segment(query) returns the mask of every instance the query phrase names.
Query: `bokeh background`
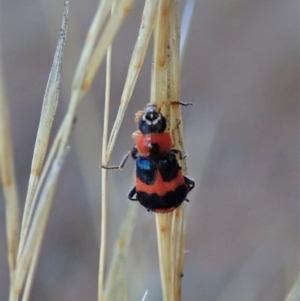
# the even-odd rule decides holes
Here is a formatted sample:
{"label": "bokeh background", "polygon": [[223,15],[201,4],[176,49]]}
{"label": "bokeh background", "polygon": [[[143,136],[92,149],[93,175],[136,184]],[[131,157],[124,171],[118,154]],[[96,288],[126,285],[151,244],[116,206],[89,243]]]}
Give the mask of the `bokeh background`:
{"label": "bokeh background", "polygon": [[[188,153],[188,174],[196,180],[196,186],[189,196],[190,202],[187,206],[187,236],[182,301],[283,301],[300,270],[299,257],[299,8],[299,1],[261,0],[218,0],[202,1],[198,0],[195,7],[182,67],[181,100],[195,103],[192,107],[182,108],[183,116],[185,148]],[[100,218],[101,145],[104,89],[104,68],[101,68],[91,90],[81,104],[74,133],[70,142],[71,150],[63,168],[47,230],[30,300],[54,301],[59,300],[96,300],[97,290]],[[10,108],[19,193],[23,207],[42,101],[59,33],[63,1],[10,1],[0,0],[0,39],[6,90]],[[128,273],[129,301],[141,300],[144,293],[148,289],[148,300],[161,300],[161,295],[154,215],[139,207],[130,250]],[[97,5],[97,0],[85,1],[71,0],[68,35],[64,56],[60,103],[58,107],[53,133],[57,131],[67,107],[72,79],[86,34]],[[140,21],[144,1],[137,1],[118,35],[113,50],[113,60],[111,125],[116,113]],[[134,163],[130,160],[122,172],[110,172],[110,184],[108,246],[108,263],[111,257],[114,241],[128,204],[127,193],[133,184]],[[124,154],[132,146],[131,133],[136,129],[133,120],[134,112],[143,108],[149,100],[151,57],[150,50],[136,86],[111,162],[118,163]],[[7,270],[3,195],[0,199],[0,300],[7,300],[9,279]],[[179,8],[182,16],[184,1],[180,1]]]}

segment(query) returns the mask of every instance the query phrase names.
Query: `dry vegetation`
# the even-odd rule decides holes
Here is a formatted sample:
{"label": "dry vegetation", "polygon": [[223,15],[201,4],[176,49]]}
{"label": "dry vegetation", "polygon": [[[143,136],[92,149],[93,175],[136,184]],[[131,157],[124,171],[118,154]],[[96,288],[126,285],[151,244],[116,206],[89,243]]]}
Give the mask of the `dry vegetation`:
{"label": "dry vegetation", "polygon": [[[107,57],[106,95],[105,93],[102,160],[106,164],[111,156],[119,130],[145,57],[150,38],[154,35],[153,65],[151,87],[151,102],[163,107],[164,114],[168,119],[168,128],[174,128],[180,118],[180,111],[177,105],[170,107],[166,100],[178,101],[180,81],[179,46],[179,26],[176,2],[165,0],[160,1],[146,0],[139,34],[133,53],[126,80],[117,117],[108,141],[108,126],[111,83],[110,79],[111,53],[110,48],[113,40],[124,19],[130,12],[133,0],[115,1],[113,9],[108,1],[101,1],[86,39],[73,81],[68,111],[45,159],[48,148],[51,129],[57,106],[61,76],[61,66],[67,30],[69,3],[65,4],[64,17],[59,41],[45,95],[34,151],[28,189],[22,221],[21,231],[19,240],[19,208],[15,178],[9,128],[8,112],[4,95],[1,102],[2,124],[1,156],[2,180],[5,193],[7,223],[8,257],[10,272],[10,301],[29,300],[31,286],[56,187],[64,160],[68,152],[69,139],[76,116],[78,105],[93,82],[96,73],[106,53]],[[184,205],[170,214],[156,214],[157,230],[159,247],[160,269],[164,300],[181,300],[181,278],[183,267],[185,224]],[[106,283],[104,284],[107,221],[107,170],[102,170],[102,212],[98,296],[98,300],[126,300],[125,279],[125,264],[133,226],[136,206],[130,206],[119,235],[114,257]],[[183,152],[182,131],[182,122],[174,137],[175,146]]]}
{"label": "dry vegetation", "polygon": [[[111,52],[114,40],[125,19],[129,16],[135,0],[116,0],[112,8],[110,0],[101,0],[87,35],[72,83],[68,108],[54,139],[50,138],[57,107],[61,82],[61,69],[64,47],[67,42],[67,31],[69,3],[66,3],[60,35],[48,83],[46,88],[36,140],[34,148],[27,194],[19,197],[15,173],[14,153],[12,144],[10,115],[4,81],[5,76],[0,65],[0,171],[5,204],[7,248],[10,282],[9,301],[30,301],[30,294],[45,232],[55,196],[55,191],[60,182],[61,171],[70,147],[70,137],[75,126],[79,106],[92,85],[96,75],[106,55],[106,78],[105,99],[101,105],[104,112],[102,150],[102,163],[107,164],[111,158],[126,111],[130,101],[147,52],[153,39],[151,79],[150,102],[160,106],[170,100],[175,101],[180,99],[180,55],[179,23],[176,0],[146,0],[139,31],[133,51],[117,114],[110,134],[109,127],[111,91],[113,84],[111,80],[111,66],[113,59]],[[108,170],[102,170],[101,187],[101,239],[99,250],[98,301],[127,300],[127,290],[128,276],[127,268],[130,245],[138,206],[129,202],[123,221],[118,223],[119,231],[113,251],[107,249],[107,214],[110,204],[110,195],[108,189]],[[181,301],[181,288],[184,258],[186,223],[185,204],[172,213],[164,214],[155,214],[158,243],[158,249],[162,292],[164,301]],[[168,128],[173,128],[181,118],[180,107],[167,105],[162,106],[164,114],[168,119]],[[300,301],[300,282],[299,277],[285,301]],[[175,133],[174,140],[176,147],[184,152],[182,122]],[[231,296],[229,292],[235,285],[236,276],[221,294],[220,300],[225,296]],[[107,252],[113,253],[111,262],[107,264]],[[24,211],[20,212],[20,200],[25,201]],[[148,100],[141,100],[140,107],[144,107]],[[148,301],[146,293],[138,299]],[[180,163],[186,173],[186,166],[184,161]],[[199,181],[204,168],[199,168]],[[204,157],[209,153],[210,143],[208,145]],[[211,134],[208,140],[212,141],[215,134]],[[183,24],[189,23],[190,17]],[[180,47],[184,50],[184,42]]]}

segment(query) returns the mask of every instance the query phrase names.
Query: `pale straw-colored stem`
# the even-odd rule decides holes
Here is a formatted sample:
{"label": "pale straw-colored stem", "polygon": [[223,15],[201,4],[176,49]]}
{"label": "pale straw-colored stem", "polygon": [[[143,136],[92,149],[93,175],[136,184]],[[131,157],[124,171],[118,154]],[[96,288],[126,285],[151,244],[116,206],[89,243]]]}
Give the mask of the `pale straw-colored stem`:
{"label": "pale straw-colored stem", "polygon": [[[180,118],[180,107],[177,105],[170,106],[169,101],[179,101],[180,97],[180,69],[179,46],[179,25],[177,11],[177,6],[175,0],[161,0],[160,5],[160,11],[155,30],[154,49],[154,60],[151,90],[151,101],[162,107],[162,111],[168,122],[168,130],[172,131],[174,147],[184,153],[182,134],[182,122],[178,125]],[[181,301],[181,288],[184,254],[185,232],[185,203],[171,213],[160,214],[156,214],[156,219],[158,242],[160,266],[163,296],[164,301]],[[184,160],[180,160],[183,172],[186,173],[186,166]]]}
{"label": "pale straw-colored stem", "polygon": [[[159,107],[167,98],[167,87],[166,68],[168,51],[167,49],[168,45],[169,27],[169,0],[160,0],[158,14],[155,26],[154,33],[154,44],[153,61],[153,65],[151,87],[151,103],[156,103]],[[166,118],[166,111],[167,106],[162,106],[163,114]]]}
{"label": "pale straw-colored stem", "polygon": [[[184,204],[174,211],[172,216],[171,233],[172,240],[171,247],[171,255],[172,261],[171,268],[173,292],[173,300],[177,301],[181,300],[181,289],[184,259],[185,236],[186,230],[186,225],[185,204]],[[179,46],[180,42],[179,33],[179,25],[176,1],[171,1],[170,10],[170,36],[169,40],[170,46],[170,58],[168,66],[168,72],[169,84],[168,84],[170,99],[179,100],[180,96],[180,63]],[[182,121],[178,126],[178,120],[180,120],[181,112],[180,106],[174,106],[171,111],[171,128],[177,127],[179,129],[174,132],[174,140],[175,148],[180,149],[182,153],[184,153]],[[186,174],[186,165],[185,160],[181,160],[182,171]]]}
{"label": "pale straw-colored stem", "polygon": [[[55,74],[60,68],[61,53],[58,54],[57,65],[53,67],[54,73],[51,72],[49,83],[45,97],[45,99],[32,165],[32,174],[28,191],[27,204],[23,227],[22,244],[19,253],[16,272],[16,281],[14,284],[14,288],[11,292],[10,300],[17,301],[23,288],[24,282],[27,276],[26,287],[23,296],[23,300],[27,300],[29,296],[29,292],[44,232],[51,207],[54,192],[58,177],[66,152],[68,140],[73,127],[74,119],[76,115],[78,105],[89,86],[83,86],[83,80],[91,67],[95,71],[95,66],[90,64],[91,57],[97,57],[97,69],[100,65],[103,57],[95,52],[105,53],[120,26],[125,16],[129,11],[134,0],[123,0],[115,1],[116,5],[116,11],[122,11],[122,14],[115,14],[108,18],[108,23],[104,26],[112,2],[103,0],[100,3],[86,40],[78,66],[74,77],[69,106],[67,113],[57,134],[45,163],[43,163],[48,142],[49,134],[56,107],[58,94],[57,88],[60,74]],[[109,40],[105,38],[105,42],[98,46],[94,49],[98,37],[101,31],[100,42],[103,35],[110,35]],[[49,104],[48,99],[50,94],[54,100]],[[64,41],[62,41],[60,47],[60,51],[62,51]],[[1,168],[6,166],[1,163]],[[1,113],[6,111],[1,109]]]}
{"label": "pale straw-colored stem", "polygon": [[172,295],[172,278],[170,266],[172,264],[170,255],[171,253],[170,247],[171,243],[171,229],[170,225],[172,221],[172,213],[156,214],[156,226],[157,230],[158,248],[160,267],[160,271],[162,287],[163,301],[169,301],[173,300]]}
{"label": "pale straw-colored stem", "polygon": [[30,294],[34,278],[35,272],[37,265],[39,257],[40,248],[41,248],[40,244],[42,243],[42,238],[39,243],[35,249],[34,250],[27,275],[26,278],[24,289],[22,296],[22,301],[28,301],[30,297]]}
{"label": "pale straw-colored stem", "polygon": [[60,156],[55,158],[52,165],[46,180],[45,185],[43,189],[32,221],[32,225],[29,230],[28,237],[26,241],[22,252],[18,260],[18,263],[16,275],[16,281],[15,285],[14,292],[18,297],[23,286],[28,270],[31,261],[34,254],[40,251],[41,244],[44,234],[50,211],[56,186],[58,179],[68,148],[66,148],[64,153]]}
{"label": "pale straw-colored stem", "polygon": [[[102,173],[101,182],[101,228],[100,249],[99,264],[98,287],[98,301],[103,301],[104,279],[106,251],[107,222],[107,182],[108,170],[102,168],[101,173]],[[103,131],[102,142],[102,162],[106,162],[106,156],[108,136],[109,113],[110,103],[111,76],[111,66],[112,54],[111,47],[107,50],[106,71],[106,81],[105,92],[104,115]]]}
{"label": "pale straw-colored stem", "polygon": [[127,265],[128,253],[130,244],[135,223],[138,205],[134,203],[130,203],[121,226],[119,232],[115,245],[114,252],[111,264],[109,269],[106,283],[105,288],[104,297],[104,301],[109,301],[118,300],[127,301],[127,292],[126,288],[128,277],[126,263]]}
{"label": "pale straw-colored stem", "polygon": [[97,10],[86,37],[84,46],[78,63],[74,77],[72,87],[73,90],[81,90],[82,84],[88,68],[90,59],[96,43],[100,32],[109,13],[111,6],[111,0],[104,1],[100,0]]}
{"label": "pale straw-colored stem", "polygon": [[93,81],[96,73],[100,65],[105,54],[107,49],[112,42],[116,34],[124,20],[124,19],[129,13],[135,0],[119,0],[118,6],[116,4],[112,14],[94,50],[89,63],[85,79],[82,85],[82,90],[84,91],[88,89]]}
{"label": "pale straw-colored stem", "polygon": [[[103,138],[102,158],[102,162],[106,165],[109,160],[122,121],[129,102],[138,76],[144,60],[146,51],[154,25],[158,4],[158,0],[147,0],[145,4],[143,15],[138,37],[134,49],[129,67],[118,113],[111,133],[108,147],[106,147],[108,116],[108,101],[106,101],[105,118]],[[126,273],[125,264],[127,261],[129,244],[131,240],[132,232],[137,208],[136,204],[130,204],[127,214],[120,231],[112,262],[106,282],[104,298],[105,301],[116,300],[126,300],[127,296],[126,289]],[[107,198],[107,175],[106,170],[102,169],[102,200]],[[99,283],[99,288],[98,299],[102,301],[100,291],[103,284],[103,278],[101,279],[102,274],[104,271],[104,259],[100,256]],[[103,232],[106,226],[106,216],[102,218],[102,232]],[[102,210],[102,216],[106,208],[106,199],[105,206]],[[103,241],[100,248],[106,248]],[[102,237],[107,233],[102,233]]]}
{"label": "pale straw-colored stem", "polygon": [[122,121],[124,117],[126,109],[128,105],[134,89],[139,73],[143,64],[146,52],[153,29],[154,25],[157,15],[158,4],[158,0],[146,0],[141,24],[139,31],[138,37],[134,48],[127,75],[116,119],[112,129],[108,145],[107,152],[107,160],[109,160],[114,146],[116,141],[117,135],[121,126]]}
{"label": "pale straw-colored stem", "polygon": [[[92,46],[90,42],[90,38],[88,33],[86,40],[87,44],[84,46],[79,64],[75,74],[73,82],[69,106],[65,119],[65,127],[58,153],[61,153],[69,138],[71,132],[73,120],[76,114],[79,103],[90,86],[93,81],[96,71],[99,67],[108,48],[112,42],[124,19],[128,14],[133,4],[134,0],[120,0],[115,2],[115,8],[113,13],[110,17],[92,53]],[[100,3],[99,9],[103,8]],[[96,30],[92,23],[92,28]],[[98,35],[92,35],[93,37]],[[105,1],[110,3],[110,1]]]}
{"label": "pale straw-colored stem", "polygon": [[[168,58],[169,17],[169,10],[170,0],[161,0],[159,6],[158,15],[154,31],[154,44],[153,63],[151,87],[151,103],[154,103],[161,107],[163,115],[167,118],[168,126],[168,130],[170,127],[170,123],[169,114],[167,114],[168,106],[162,106],[163,101],[167,100],[167,70],[166,66]],[[171,279],[172,279],[170,266],[171,264],[170,250],[171,238],[171,229],[172,213],[167,213],[163,214],[156,214],[156,222],[160,268],[163,301],[172,301],[172,286]]]}
{"label": "pale straw-colored stem", "polygon": [[[61,66],[64,47],[66,38],[69,8],[69,2],[65,2],[62,25],[60,33],[60,38],[58,42],[54,59],[45,93],[40,122],[34,151],[30,177],[23,218],[21,237],[21,241],[19,251],[19,256],[23,249],[29,227],[29,224],[32,218],[37,198],[37,194],[34,193],[37,191],[38,183],[48,145],[50,133],[59,97],[59,88],[61,80]],[[33,256],[27,276],[25,288],[22,298],[23,301],[28,301],[39,254],[40,246],[37,246],[33,252]]]}
{"label": "pale straw-colored stem", "polygon": [[19,238],[19,202],[15,172],[12,141],[10,126],[10,120],[9,111],[4,85],[2,71],[2,65],[0,59],[0,167],[1,185],[3,190],[4,196],[5,209],[6,227],[7,249],[8,262],[10,275],[10,291],[12,291],[13,284],[15,280],[15,275],[17,251]]}
{"label": "pale straw-colored stem", "polygon": [[35,201],[34,195],[37,187],[49,142],[50,135],[59,97],[59,91],[61,80],[61,69],[63,52],[65,44],[67,28],[69,7],[69,2],[66,2],[64,9],[63,18],[60,35],[48,81],[45,93],[37,136],[34,149],[30,175],[22,222],[19,251],[19,255],[21,251],[22,251],[35,205],[34,199]]}

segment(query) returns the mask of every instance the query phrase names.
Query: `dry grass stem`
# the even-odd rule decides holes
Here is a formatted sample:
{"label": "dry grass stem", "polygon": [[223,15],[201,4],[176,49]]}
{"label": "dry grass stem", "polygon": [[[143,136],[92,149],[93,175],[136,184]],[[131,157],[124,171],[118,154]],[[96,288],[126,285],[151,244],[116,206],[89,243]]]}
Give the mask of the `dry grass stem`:
{"label": "dry grass stem", "polygon": [[[154,103],[160,106],[164,100],[167,100],[167,82],[166,84],[167,74],[166,66],[168,51],[167,53],[169,30],[169,0],[161,0],[159,4],[159,9],[154,31],[154,42],[153,65],[151,87],[151,103]],[[164,115],[167,119],[169,121],[166,111],[168,108],[168,106],[163,106],[162,109]]]}
{"label": "dry grass stem", "polygon": [[112,42],[121,25],[125,18],[129,13],[135,0],[119,0],[119,2],[115,1],[115,6],[110,18],[106,25],[100,38],[91,57],[82,89],[85,90],[89,88],[102,61],[107,49]]}
{"label": "dry grass stem", "polygon": [[89,62],[98,37],[108,15],[111,7],[111,1],[100,1],[97,10],[86,37],[85,43],[77,66],[73,81],[72,88],[73,91],[80,91],[82,86],[83,81],[86,74]]}
{"label": "dry grass stem", "polygon": [[172,295],[172,278],[170,266],[172,263],[170,262],[172,259],[170,255],[171,253],[171,229],[172,217],[172,213],[167,213],[163,214],[156,214],[156,222],[158,245],[158,250],[160,265],[160,271],[162,287],[163,300],[166,301],[173,300]]}
{"label": "dry grass stem", "polygon": [[[33,212],[32,223],[31,227],[27,230],[31,218],[26,217],[23,229],[25,238],[28,231],[28,238],[22,242],[22,248],[20,248],[18,267],[18,276],[12,300],[17,300],[22,289],[30,265],[30,273],[26,285],[26,289],[23,300],[28,299],[31,283],[45,227],[50,210],[56,182],[59,173],[55,167],[59,161],[59,166],[61,166],[72,127],[78,105],[83,95],[83,89],[85,92],[88,87],[83,87],[83,81],[90,67],[95,68],[90,63],[92,52],[98,36],[104,24],[108,14],[110,6],[110,1],[101,1],[97,12],[88,34],[77,69],[73,82],[70,104],[67,113],[55,139],[41,173],[43,161],[47,147],[49,134],[52,123],[53,116],[56,107],[58,94],[57,85],[60,75],[51,74],[45,98],[44,107],[42,114],[32,166],[33,176],[28,192],[28,199],[30,202],[26,211],[26,216],[31,216],[29,212]],[[113,14],[109,19],[107,23],[109,28],[110,24],[115,23],[116,17],[120,19],[119,25],[114,31],[114,33],[110,32],[111,39],[109,43],[102,44],[100,51],[105,51],[114,37],[124,17],[119,14]],[[128,10],[133,1],[116,1],[116,12],[126,11],[126,4]],[[64,43],[64,37],[59,43],[57,58],[61,60],[61,53]],[[33,211],[34,205],[42,187],[43,183],[45,183],[38,203],[34,212]],[[55,61],[55,67],[58,73],[60,70],[60,62]],[[98,57],[98,68],[103,59]],[[102,36],[107,33],[107,29],[104,29]],[[49,97],[53,97],[51,103]],[[37,177],[41,176],[37,183]],[[104,39],[100,36],[99,40]],[[51,174],[55,172],[55,176]]]}
{"label": "dry grass stem", "polygon": [[[153,29],[157,11],[158,1],[147,0],[145,4],[142,21],[137,40],[129,67],[119,109],[111,134],[108,147],[106,146],[107,140],[109,105],[109,95],[110,71],[110,51],[108,54],[107,75],[106,98],[105,102],[104,125],[102,155],[102,161],[105,165],[109,160],[122,121],[129,102],[138,76],[144,60],[147,48]],[[115,250],[113,259],[106,284],[104,300],[118,300],[126,298],[126,283],[125,262],[127,258],[128,247],[130,241],[136,213],[136,208],[135,204],[130,204],[126,217],[121,228],[117,246]],[[105,250],[106,221],[107,193],[107,171],[103,169],[102,172],[102,211],[101,236],[98,294],[98,300],[102,300],[103,280],[104,276]],[[87,79],[91,78],[88,74]],[[114,15],[115,10],[111,13]]]}
{"label": "dry grass stem", "polygon": [[[178,129],[174,131],[173,141],[175,148],[184,153],[182,138],[182,123],[178,124],[180,117],[180,107],[176,105],[171,107],[169,101],[179,101],[180,97],[180,78],[179,45],[179,26],[176,3],[172,0],[161,0],[157,23],[155,30],[154,51],[154,59],[151,96],[151,102],[163,107],[164,114],[168,120],[168,130]],[[183,266],[185,235],[185,206],[184,204],[169,214],[156,214],[156,218],[158,242],[160,266],[163,296],[163,301],[177,301],[181,300],[181,282]],[[186,172],[185,162],[181,161],[183,171]]]}
{"label": "dry grass stem", "polygon": [[[105,103],[104,122],[102,153],[102,161],[105,165],[109,160],[119,129],[134,88],[139,72],[143,63],[146,51],[154,25],[155,14],[157,5],[157,1],[146,1],[141,25],[137,41],[135,45],[126,80],[117,117],[111,133],[109,145],[107,146],[109,107],[110,67],[111,52],[109,50],[107,57],[107,78]],[[102,300],[103,296],[103,288],[104,276],[106,228],[107,194],[107,172],[104,168],[102,171],[102,209],[101,232],[100,258],[99,267],[98,296],[98,300]],[[117,248],[114,253],[114,257],[107,282],[105,293],[105,300],[116,300],[115,295],[116,294],[115,285],[117,275],[121,275],[120,271],[121,262],[124,262],[125,250],[127,253],[127,248]],[[120,15],[120,8],[118,14],[115,14],[116,7],[112,12],[112,16]],[[87,75],[87,79],[90,81],[91,76]],[[131,235],[127,239],[128,243],[129,243]],[[98,46],[103,46],[99,41]],[[120,297],[120,290],[118,289],[118,294]],[[92,56],[96,59],[96,56]],[[124,270],[124,265],[122,265]],[[125,294],[123,294],[124,299]]]}
{"label": "dry grass stem", "polygon": [[25,243],[23,251],[20,256],[18,260],[17,270],[16,275],[16,281],[14,289],[14,297],[10,300],[18,300],[21,291],[24,284],[25,278],[28,272],[28,269],[32,259],[32,256],[37,252],[39,253],[50,211],[55,190],[58,179],[68,148],[66,148],[64,153],[58,157],[54,160],[46,180],[45,185],[43,189],[32,221],[32,225],[29,230],[27,239]]}
{"label": "dry grass stem", "polygon": [[35,200],[34,195],[38,184],[47,149],[49,143],[49,139],[53,121],[55,115],[59,97],[59,90],[61,79],[61,69],[63,52],[65,44],[68,19],[69,5],[67,2],[64,9],[63,18],[60,34],[61,34],[56,50],[44,97],[40,121],[34,149],[30,176],[24,211],[22,220],[22,224],[20,240],[19,253],[22,251],[35,205]]}
{"label": "dry grass stem", "polygon": [[146,52],[153,29],[155,21],[157,14],[158,4],[158,0],[146,0],[141,24],[139,31],[138,37],[134,48],[125,83],[119,107],[118,113],[113,126],[110,137],[107,150],[107,161],[103,162],[106,164],[110,157],[123,119],[125,114],[126,109],[128,105],[133,92],[134,87],[136,82],[141,68],[143,64]]}
{"label": "dry grass stem", "polygon": [[[105,158],[102,163],[107,164],[110,156],[127,107],[143,62],[153,29],[155,27],[154,60],[151,101],[160,105],[168,99],[174,101],[179,100],[179,28],[175,3],[168,1],[161,1],[159,5],[157,1],[146,1],[142,21],[138,38],[134,49],[127,76],[117,116],[111,134]],[[185,228],[183,208],[179,208],[175,213],[157,215],[160,263],[164,295],[164,300],[175,300],[179,300],[181,295],[181,274],[183,266],[183,260],[184,232]],[[107,284],[106,291],[116,292],[113,287],[121,287],[115,283],[117,273],[113,273],[116,267],[111,270]],[[173,118],[169,120],[168,128],[177,126],[179,118],[179,109],[177,105],[173,112]],[[173,141],[180,145],[183,151],[180,133],[178,132]],[[105,300],[116,300],[121,298],[114,295],[110,297],[106,294]],[[163,106],[165,116],[169,110],[169,105]],[[169,299],[169,296],[174,296],[174,299]]]}
{"label": "dry grass stem", "polygon": [[[93,22],[87,35],[86,42],[83,48],[80,60],[74,77],[68,111],[65,117],[64,124],[64,129],[59,148],[59,153],[61,153],[69,138],[72,128],[73,121],[80,101],[90,86],[95,76],[88,76],[89,80],[85,79],[88,74],[95,74],[95,68],[98,69],[108,48],[113,40],[124,18],[128,13],[133,3],[132,0],[121,0],[115,2],[115,8],[100,36],[96,47],[92,55],[93,48],[96,43],[96,38],[101,29],[96,26],[105,24],[99,20],[100,16],[104,19],[111,5],[107,8],[105,4],[100,4]],[[107,0],[105,1],[111,3],[111,2]]]}
{"label": "dry grass stem", "polygon": [[125,217],[120,228],[119,233],[115,247],[112,262],[109,270],[107,279],[105,287],[104,298],[105,301],[122,300],[127,300],[127,296],[126,283],[128,276],[127,270],[127,266],[128,252],[136,217],[137,209],[138,207],[133,203],[129,203],[127,211]]}
{"label": "dry grass stem", "polygon": [[7,252],[10,276],[10,291],[12,291],[15,275],[17,252],[19,237],[19,202],[17,188],[13,155],[13,150],[10,126],[10,121],[8,105],[5,92],[2,72],[1,59],[0,61],[0,164],[1,184],[3,188],[5,205],[6,228],[7,246]]}
{"label": "dry grass stem", "polygon": [[[62,59],[66,38],[68,20],[69,6],[69,2],[66,2],[64,7],[63,18],[60,34],[61,36],[58,42],[53,64],[46,89],[39,127],[34,152],[30,178],[29,183],[25,206],[23,217],[24,226],[21,227],[24,232],[23,240],[26,237],[29,223],[31,219],[35,205],[36,198],[34,198],[34,194],[37,187],[38,182],[49,140],[50,132],[58,101],[59,95],[59,88],[61,80],[61,71]],[[28,272],[22,297],[22,301],[26,301],[29,300],[30,292],[32,285],[37,264],[42,241],[42,236],[41,236],[33,253]],[[26,208],[30,207],[27,222],[26,219]],[[38,173],[33,172],[38,169]]]}
{"label": "dry grass stem", "polygon": [[[108,8],[110,8],[109,1],[102,1],[99,6],[96,15],[89,32],[73,82],[70,104],[65,118],[55,139],[44,167],[42,171],[40,180],[35,190],[34,199],[36,199],[45,180],[45,185],[32,220],[32,225],[29,230],[28,238],[24,244],[24,251],[20,253],[20,264],[18,268],[18,280],[15,291],[18,295],[22,288],[32,256],[36,256],[38,252],[43,236],[43,232],[51,206],[51,202],[54,190],[56,179],[47,194],[45,196],[45,190],[48,189],[51,182],[51,174],[56,162],[60,162],[65,155],[65,151],[69,136],[72,129],[73,122],[79,102],[83,96],[82,91],[82,83],[90,65],[89,63],[94,46],[108,13]],[[116,10],[125,9],[124,5],[129,1],[120,1],[116,3]],[[114,13],[108,21],[108,25],[112,23],[111,19],[115,20],[116,15]],[[33,266],[31,266],[30,271],[34,271],[35,262],[32,262]],[[42,125],[49,125],[49,122],[41,122]],[[102,47],[106,51],[109,44],[105,44],[104,48]],[[42,116],[42,118],[47,116],[51,117],[51,113]],[[37,225],[44,225],[44,227],[40,226],[38,232]],[[116,32],[114,30],[114,34],[111,34],[112,40]],[[40,156],[44,153],[40,150],[39,152]],[[99,66],[101,62],[101,58],[97,65]],[[31,285],[29,280],[27,288]],[[49,174],[46,174],[51,166]],[[101,40],[101,35],[99,39]]]}
{"label": "dry grass stem", "polygon": [[34,276],[38,261],[39,257],[39,253],[42,241],[42,238],[39,243],[35,249],[32,255],[32,257],[29,268],[26,278],[25,284],[22,296],[22,301],[28,301],[29,299],[32,286],[34,278]]}
{"label": "dry grass stem", "polygon": [[[88,37],[86,41],[79,64],[82,68],[81,71],[78,67],[74,78],[70,104],[67,113],[55,139],[41,174],[40,180],[35,190],[33,201],[34,202],[38,195],[44,182],[45,184],[43,190],[32,220],[32,224],[29,230],[28,238],[24,243],[24,250],[20,252],[20,259],[18,263],[18,276],[12,300],[17,300],[22,289],[26,275],[27,275],[30,263],[33,257],[36,259],[38,254],[47,220],[49,214],[56,181],[57,181],[56,176],[58,177],[58,171],[55,175],[54,180],[51,183],[52,171],[55,166],[56,162],[62,162],[62,158],[64,157],[67,144],[72,128],[73,122],[79,102],[83,94],[81,93],[82,83],[88,68],[90,58],[94,44]],[[99,6],[96,16],[89,32],[89,37],[94,38],[94,43],[101,29],[97,26],[103,25],[107,8],[108,0],[106,3],[102,2]],[[34,272],[36,260],[33,261],[30,271]],[[28,280],[26,287],[31,287],[30,282],[33,280]],[[41,122],[42,126],[47,123],[49,127],[49,123]],[[26,290],[25,299],[26,299],[28,295]],[[48,188],[48,194],[44,193]],[[122,1],[119,3],[123,4],[126,2]],[[106,45],[105,52],[109,45]],[[51,189],[48,187],[52,183]]]}
{"label": "dry grass stem", "polygon": [[[10,301],[18,300],[22,290],[27,275],[28,283],[27,287],[30,288],[40,248],[43,235],[50,209],[54,192],[55,186],[65,153],[65,152],[53,162],[51,170],[47,177],[47,181],[42,192],[35,212],[33,211],[39,190],[42,184],[38,182],[43,163],[48,143],[51,128],[58,100],[61,69],[61,64],[62,54],[65,42],[66,34],[68,10],[68,1],[64,9],[64,15],[60,38],[58,44],[45,94],[42,112],[32,164],[31,180],[29,184],[28,195],[26,202],[21,233],[23,234],[19,248],[15,279],[13,283],[13,288],[10,292]],[[23,298],[24,301],[29,293],[27,291]],[[28,276],[28,268],[31,264],[30,273]],[[35,258],[34,262],[31,261],[33,255]],[[40,172],[35,172],[38,168]],[[32,215],[32,224],[30,225]],[[43,178],[45,180],[45,173]]]}
{"label": "dry grass stem", "polygon": [[[10,301],[18,301],[22,292],[22,301],[28,301],[44,234],[51,209],[56,186],[68,149],[68,143],[76,115],[78,106],[84,95],[91,85],[106,53],[107,52],[106,83],[102,153],[102,161],[105,165],[109,160],[123,119],[144,60],[151,36],[154,30],[154,47],[151,89],[151,102],[160,106],[168,121],[168,130],[175,129],[173,140],[176,148],[184,152],[182,140],[182,123],[178,122],[180,118],[180,106],[170,105],[170,101],[178,101],[180,84],[179,59],[179,27],[175,0],[146,0],[139,32],[130,63],[117,116],[109,138],[108,131],[111,78],[111,45],[124,19],[131,10],[134,0],[114,0],[114,8],[109,16],[112,1],[104,0],[100,2],[86,38],[73,80],[68,110],[45,160],[52,125],[58,101],[62,59],[66,36],[69,2],[65,4],[61,33],[45,93],[43,105],[34,151],[22,223],[19,247],[17,255],[19,236],[19,205],[15,180],[8,112],[0,71],[0,168],[5,197],[8,250],[8,258],[11,278]],[[107,216],[107,170],[102,169],[102,192],[101,235],[98,288],[98,301],[126,300],[126,263],[137,210],[136,204],[130,203],[119,233],[115,251],[104,289],[104,282]],[[185,209],[184,205],[171,213],[156,215],[160,265],[164,301],[179,301],[181,297],[181,280],[185,234]],[[186,163],[181,162],[184,172]],[[147,292],[142,299],[146,299]]]}
{"label": "dry grass stem", "polygon": [[[105,261],[106,246],[107,226],[107,183],[108,169],[102,169],[101,172],[102,175],[101,180],[101,228],[100,251],[99,265],[98,286],[98,299],[99,301],[103,300],[104,281]],[[112,54],[111,47],[107,50],[106,71],[106,81],[105,92],[104,115],[103,129],[102,144],[102,162],[105,162],[106,158],[108,135],[109,114],[110,102],[111,76],[111,66]],[[113,13],[113,6],[112,11]]]}
{"label": "dry grass stem", "polygon": [[[185,237],[186,233],[186,219],[185,210],[186,212],[185,204],[184,204],[174,211],[172,216],[171,235],[171,264],[170,269],[171,269],[173,289],[172,291],[174,300],[181,300],[181,289],[183,272],[184,260]],[[180,42],[179,35],[179,26],[176,3],[173,1],[171,5],[170,21],[173,26],[171,25],[172,30],[170,32],[170,62],[168,66],[169,75],[170,99],[180,100],[180,61],[179,46]],[[175,128],[179,129],[174,132],[174,140],[175,148],[179,149],[183,153],[185,153],[183,142],[183,131],[182,122],[178,125],[178,120],[181,120],[180,106],[174,106],[171,111],[171,129]],[[186,164],[185,160],[181,160],[182,171],[185,173],[187,172]],[[180,53],[183,51],[180,47]]]}

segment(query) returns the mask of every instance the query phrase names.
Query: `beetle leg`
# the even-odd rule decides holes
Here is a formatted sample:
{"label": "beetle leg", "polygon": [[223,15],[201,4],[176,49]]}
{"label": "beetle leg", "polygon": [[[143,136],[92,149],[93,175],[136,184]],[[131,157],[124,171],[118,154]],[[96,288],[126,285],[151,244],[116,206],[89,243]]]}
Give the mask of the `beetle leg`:
{"label": "beetle leg", "polygon": [[128,198],[133,201],[138,201],[136,193],[136,187],[134,186],[130,191],[128,195]]}
{"label": "beetle leg", "polygon": [[195,182],[191,179],[186,176],[184,176],[185,184],[187,185],[188,191],[189,192],[194,188],[195,184]]}

